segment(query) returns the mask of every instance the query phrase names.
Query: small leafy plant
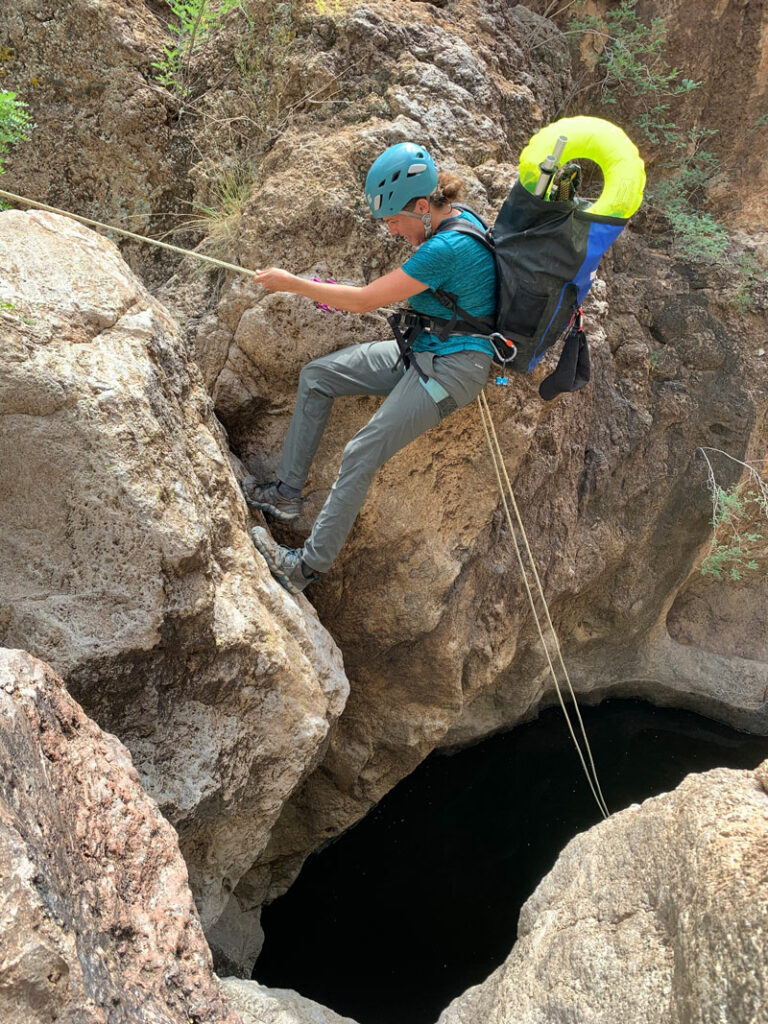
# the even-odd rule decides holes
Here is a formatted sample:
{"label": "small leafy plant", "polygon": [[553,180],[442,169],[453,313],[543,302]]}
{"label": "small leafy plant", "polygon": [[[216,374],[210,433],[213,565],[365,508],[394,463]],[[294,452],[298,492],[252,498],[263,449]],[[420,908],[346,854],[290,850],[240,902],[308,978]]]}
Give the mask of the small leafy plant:
{"label": "small leafy plant", "polygon": [[176,20],[168,23],[168,28],[176,38],[175,42],[164,45],[164,57],[151,65],[157,70],[156,78],[160,83],[184,97],[188,94],[190,85],[190,65],[191,55],[196,45],[213,32],[219,29],[226,14],[239,5],[240,0],[165,0]]}
{"label": "small leafy plant", "polygon": [[737,257],[734,262],[738,277],[738,285],[734,305],[738,312],[743,315],[748,313],[753,307],[755,289],[768,280],[768,272],[759,259],[755,251],[746,250]]}
{"label": "small leafy plant", "polygon": [[12,148],[27,140],[30,132],[35,126],[31,119],[26,104],[18,98],[16,93],[11,91],[0,91],[0,174],[4,172],[3,157],[7,156]]}
{"label": "small leafy plant", "polygon": [[[709,488],[712,496],[712,536],[709,549],[701,565],[701,573],[720,579],[740,580],[745,572],[758,570],[757,548],[764,536],[762,532],[768,522],[768,482],[754,467],[717,449],[699,449],[707,463]],[[722,488],[717,482],[709,453],[722,455],[747,469],[747,475],[729,488]]]}
{"label": "small leafy plant", "polygon": [[660,16],[652,18],[648,26],[641,21],[636,10],[637,0],[622,0],[615,8],[607,10],[601,17],[591,14],[576,15],[569,23],[569,33],[576,33],[581,40],[590,40],[596,51],[594,62],[598,77],[585,88],[597,93],[600,103],[613,106],[625,98],[631,99],[635,111],[634,126],[653,144],[676,142],[678,135],[677,125],[668,119],[671,99],[696,89],[701,83],[686,77],[678,68],[670,67],[664,57],[667,35],[666,19]]}

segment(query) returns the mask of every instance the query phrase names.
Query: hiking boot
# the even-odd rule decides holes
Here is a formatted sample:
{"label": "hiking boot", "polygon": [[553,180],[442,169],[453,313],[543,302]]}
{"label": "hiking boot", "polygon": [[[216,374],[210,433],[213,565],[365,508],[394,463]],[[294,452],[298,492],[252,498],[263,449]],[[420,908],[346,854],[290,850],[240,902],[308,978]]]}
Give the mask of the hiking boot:
{"label": "hiking boot", "polygon": [[265,528],[257,526],[250,531],[254,544],[264,558],[274,578],[291,594],[298,595],[312,582],[318,579],[318,575],[305,576],[302,566],[301,549],[294,549],[282,546],[276,542]]}
{"label": "hiking boot", "polygon": [[281,494],[278,488],[278,482],[259,483],[254,476],[248,475],[242,480],[241,485],[247,504],[252,508],[265,512],[274,517],[283,521],[290,521],[295,519],[300,515],[304,499],[300,497],[286,497]]}

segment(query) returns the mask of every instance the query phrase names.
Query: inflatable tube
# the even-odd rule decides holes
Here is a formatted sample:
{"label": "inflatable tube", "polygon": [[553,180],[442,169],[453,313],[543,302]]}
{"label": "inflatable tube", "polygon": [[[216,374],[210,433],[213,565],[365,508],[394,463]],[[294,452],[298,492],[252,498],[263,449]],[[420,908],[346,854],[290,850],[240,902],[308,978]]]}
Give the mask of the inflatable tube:
{"label": "inflatable tube", "polygon": [[529,192],[533,193],[540,176],[540,165],[553,150],[559,136],[566,136],[568,140],[560,157],[560,165],[570,160],[589,159],[600,165],[604,179],[604,188],[597,201],[583,209],[586,214],[629,219],[640,206],[646,179],[644,165],[636,147],[620,127],[603,119],[585,116],[562,119],[548,125],[533,136],[520,155],[519,166],[519,180]]}

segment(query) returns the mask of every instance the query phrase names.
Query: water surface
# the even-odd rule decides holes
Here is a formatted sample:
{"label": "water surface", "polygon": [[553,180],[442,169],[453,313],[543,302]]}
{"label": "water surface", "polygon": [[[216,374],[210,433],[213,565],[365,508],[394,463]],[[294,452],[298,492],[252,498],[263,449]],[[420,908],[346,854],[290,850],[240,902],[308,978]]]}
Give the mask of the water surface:
{"label": "water surface", "polygon": [[[308,861],[289,893],[264,910],[265,945],[252,976],[265,985],[292,989],[364,1024],[432,1024],[452,998],[481,981],[506,958],[515,940],[519,909],[571,837],[601,820],[559,708],[550,708],[535,721],[451,756],[433,755],[389,793],[367,817]],[[768,738],[749,736],[699,716],[634,701],[611,701],[581,710],[605,798],[612,812],[673,788],[689,773],[717,767],[754,767],[768,756]]]}

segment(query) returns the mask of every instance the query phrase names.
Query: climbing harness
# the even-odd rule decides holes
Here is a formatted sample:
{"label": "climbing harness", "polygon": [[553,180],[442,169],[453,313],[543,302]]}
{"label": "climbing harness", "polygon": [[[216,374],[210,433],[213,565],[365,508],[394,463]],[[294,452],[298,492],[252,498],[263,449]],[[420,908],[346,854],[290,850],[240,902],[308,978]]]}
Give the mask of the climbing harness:
{"label": "climbing harness", "polygon": [[[563,657],[558,637],[554,626],[524,525],[513,490],[486,396],[482,391],[477,400],[481,419],[499,488],[503,505],[522,578],[546,660],[565,719],[588,783],[603,818],[608,818],[610,814],[599,783],[592,753],[571,681]],[[510,510],[510,505],[514,513],[519,531],[522,538],[530,569],[541,604],[553,647],[574,708],[584,745],[583,751],[567,709],[553,659],[546,641],[542,617],[537,609],[533,591],[523,559]]]}

